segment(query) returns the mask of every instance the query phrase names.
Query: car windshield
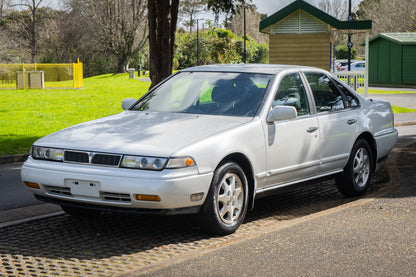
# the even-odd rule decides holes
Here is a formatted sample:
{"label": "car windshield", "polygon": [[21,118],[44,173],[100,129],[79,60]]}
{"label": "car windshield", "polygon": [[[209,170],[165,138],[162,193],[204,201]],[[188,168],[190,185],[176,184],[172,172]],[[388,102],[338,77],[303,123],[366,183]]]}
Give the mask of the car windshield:
{"label": "car windshield", "polygon": [[240,116],[246,116],[250,117],[254,116],[259,108],[272,75],[262,74],[238,73],[210,72],[182,72],[174,76],[140,100],[131,110],[144,111],[170,112],[217,115]]}

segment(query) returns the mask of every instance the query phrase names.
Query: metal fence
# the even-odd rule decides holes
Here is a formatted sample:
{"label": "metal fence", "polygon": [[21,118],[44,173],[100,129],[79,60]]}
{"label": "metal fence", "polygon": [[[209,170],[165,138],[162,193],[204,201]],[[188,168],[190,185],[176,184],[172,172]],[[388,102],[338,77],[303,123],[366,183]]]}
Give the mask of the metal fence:
{"label": "metal fence", "polygon": [[[0,89],[13,89],[48,88],[67,88],[78,89],[83,87],[83,64],[79,61],[76,63],[52,64],[35,63],[33,64],[0,64]],[[37,80],[32,82],[35,76]]]}
{"label": "metal fence", "polygon": [[364,93],[365,85],[365,72],[363,71],[340,71],[338,72],[334,72],[333,74],[339,78],[342,81],[347,84],[351,87],[356,91],[360,93]]}

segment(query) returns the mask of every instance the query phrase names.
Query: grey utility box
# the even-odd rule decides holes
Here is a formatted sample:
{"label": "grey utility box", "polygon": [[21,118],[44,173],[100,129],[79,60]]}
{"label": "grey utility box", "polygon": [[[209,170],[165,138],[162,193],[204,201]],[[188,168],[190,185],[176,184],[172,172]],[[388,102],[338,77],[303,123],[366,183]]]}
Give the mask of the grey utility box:
{"label": "grey utility box", "polygon": [[129,73],[129,78],[131,79],[135,79],[135,68],[130,68],[128,69]]}
{"label": "grey utility box", "polygon": [[24,79],[23,76],[23,72],[16,72],[16,88],[19,89],[44,89],[44,71],[25,71],[24,74]]}

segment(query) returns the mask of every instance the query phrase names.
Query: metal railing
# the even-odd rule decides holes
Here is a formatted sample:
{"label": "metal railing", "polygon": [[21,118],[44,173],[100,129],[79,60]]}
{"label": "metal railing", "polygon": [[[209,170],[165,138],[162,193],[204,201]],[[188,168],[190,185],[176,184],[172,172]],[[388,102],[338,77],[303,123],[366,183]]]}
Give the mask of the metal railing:
{"label": "metal railing", "polygon": [[363,71],[335,71],[337,72],[332,73],[342,81],[347,84],[351,87],[356,91],[360,93],[364,93],[365,85],[365,72]]}
{"label": "metal railing", "polygon": [[39,63],[29,64],[21,63],[23,64],[0,64],[0,89],[27,89],[31,88],[30,77],[30,73],[37,72],[43,72],[42,74],[44,79],[42,88],[67,88],[78,89],[83,87],[83,64],[79,61],[76,63],[50,64]]}

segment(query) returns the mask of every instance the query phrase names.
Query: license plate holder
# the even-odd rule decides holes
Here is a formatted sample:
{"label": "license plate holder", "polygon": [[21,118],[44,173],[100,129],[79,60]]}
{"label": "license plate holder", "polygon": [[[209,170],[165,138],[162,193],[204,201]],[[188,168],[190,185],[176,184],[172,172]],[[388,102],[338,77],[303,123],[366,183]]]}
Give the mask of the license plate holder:
{"label": "license plate holder", "polygon": [[71,179],[65,179],[65,186],[70,188],[71,190],[71,194],[75,196],[99,198],[100,194],[100,183],[96,181],[79,180]]}

